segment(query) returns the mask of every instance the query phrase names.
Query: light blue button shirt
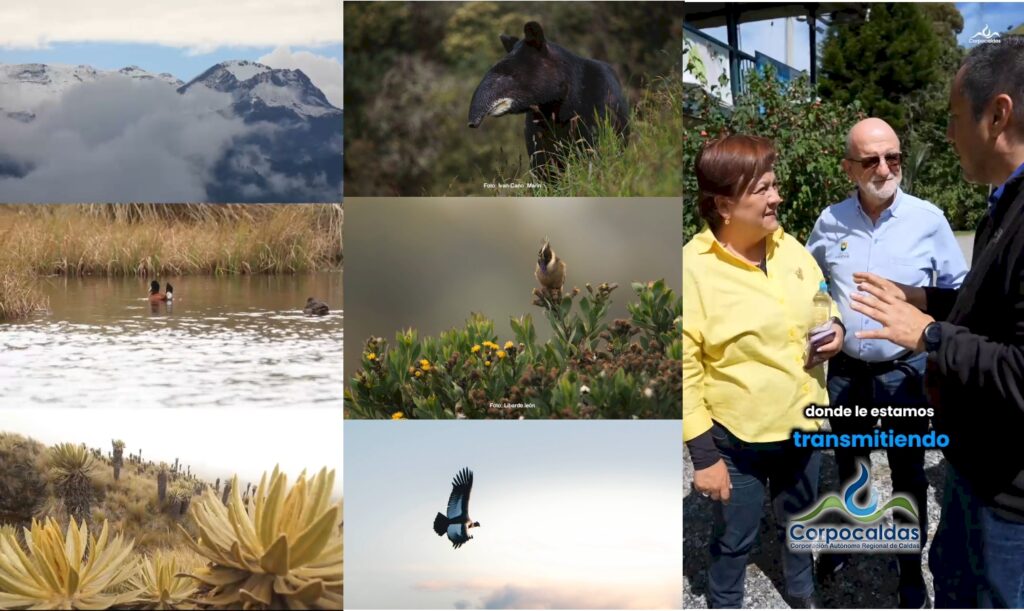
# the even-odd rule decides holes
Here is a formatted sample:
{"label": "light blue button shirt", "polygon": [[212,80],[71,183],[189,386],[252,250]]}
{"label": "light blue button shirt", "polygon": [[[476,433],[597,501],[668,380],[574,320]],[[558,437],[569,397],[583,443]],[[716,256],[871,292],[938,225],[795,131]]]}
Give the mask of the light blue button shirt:
{"label": "light blue button shirt", "polygon": [[807,247],[822,269],[847,330],[843,350],[848,356],[870,362],[891,360],[905,353],[905,349],[886,340],[859,340],[854,333],[858,331],[881,328],[880,324],[850,308],[852,294],[858,291],[851,275],[858,271],[868,271],[907,285],[959,288],[967,272],[965,259],[953,233],[941,210],[932,204],[898,190],[893,202],[874,223],[863,210],[856,194],[825,209],[819,217],[809,238]]}

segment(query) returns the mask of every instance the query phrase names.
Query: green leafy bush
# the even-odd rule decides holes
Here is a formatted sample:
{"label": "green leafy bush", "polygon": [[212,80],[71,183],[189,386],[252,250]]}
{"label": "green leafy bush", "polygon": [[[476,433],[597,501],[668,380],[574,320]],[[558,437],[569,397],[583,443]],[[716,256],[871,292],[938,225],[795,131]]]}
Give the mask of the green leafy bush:
{"label": "green leafy bush", "polygon": [[[684,90],[684,104],[693,114],[691,127],[683,132],[683,158],[684,192],[683,233],[685,242],[701,229],[703,222],[697,209],[698,191],[694,166],[697,153],[706,141],[727,133],[738,133],[768,137],[774,141],[779,154],[775,169],[784,202],[779,210],[779,220],[786,231],[805,241],[821,211],[827,206],[845,199],[852,190],[852,184],[842,171],[840,161],[845,155],[845,136],[849,128],[863,116],[856,101],[848,106],[819,101],[805,76],[784,85],[778,82],[770,66],[762,73],[752,70],[746,77],[748,92],[740,97],[732,111],[722,108],[714,97],[697,88]],[[683,59],[691,58],[686,70],[699,75],[691,55],[686,52]],[[725,84],[710,86],[712,92]]]}
{"label": "green leafy bush", "polygon": [[[683,168],[684,184],[683,237],[686,242],[704,225],[696,207],[698,193],[694,165],[697,154],[704,142],[725,133],[742,133],[769,137],[775,142],[779,155],[775,168],[784,202],[779,210],[779,220],[786,231],[805,241],[821,211],[827,206],[845,199],[855,187],[841,170],[841,160],[845,155],[845,136],[853,124],[866,116],[857,97],[848,104],[837,100],[820,100],[805,76],[786,84],[779,83],[769,67],[762,73],[753,70],[746,75],[748,91],[738,99],[734,109],[723,108],[712,94],[728,85],[727,79],[710,85],[702,76],[705,72],[697,57],[688,52],[684,44],[684,67],[687,72],[696,76],[703,86],[684,89],[683,106],[687,113],[683,135]],[[934,204],[944,211],[953,230],[973,230],[986,208],[987,187],[967,183],[963,178],[956,153],[946,139],[944,125],[937,118],[936,101],[946,94],[947,84],[935,83],[928,90],[899,97],[896,103],[907,111],[902,115],[907,123],[906,133],[899,133],[902,149],[905,154],[903,190]],[[957,61],[955,57],[942,64]]]}
{"label": "green leafy bush", "polygon": [[586,285],[586,291],[552,295],[535,290],[533,303],[542,309],[555,337],[538,345],[532,315],[511,319],[515,340],[499,341],[492,321],[476,313],[470,317],[463,328],[447,331],[434,338],[420,338],[414,329],[397,332],[393,346],[379,336],[366,340],[360,366],[345,392],[348,418],[677,418],[681,393],[681,300],[662,280],[632,285],[638,300],[627,305],[631,318],[606,321],[614,284]]}

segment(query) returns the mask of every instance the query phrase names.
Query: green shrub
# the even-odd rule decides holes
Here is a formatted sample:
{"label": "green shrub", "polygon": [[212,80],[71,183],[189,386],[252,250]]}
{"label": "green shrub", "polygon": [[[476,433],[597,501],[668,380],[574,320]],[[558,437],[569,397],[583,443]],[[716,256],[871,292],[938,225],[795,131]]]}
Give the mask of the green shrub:
{"label": "green shrub", "polygon": [[532,315],[511,319],[515,339],[500,343],[491,320],[474,313],[463,328],[443,332],[436,338],[420,338],[414,329],[397,332],[393,347],[381,337],[370,338],[364,345],[360,368],[350,382],[346,395],[347,417],[364,418],[678,418],[681,387],[681,299],[661,281],[631,286],[639,299],[627,306],[631,317],[608,322],[606,317],[615,285],[586,286],[586,293],[575,290],[565,295],[548,295],[535,290],[535,304],[542,309],[555,337],[538,345]]}
{"label": "green shrub", "polygon": [[[852,190],[852,185],[841,169],[840,162],[845,155],[845,136],[850,127],[863,116],[856,101],[850,107],[819,101],[805,76],[785,85],[777,81],[771,68],[762,73],[751,71],[747,76],[748,92],[740,97],[731,113],[719,106],[716,99],[697,88],[684,90],[684,106],[693,112],[692,127],[683,132],[683,173],[684,177],[683,234],[685,242],[701,229],[703,223],[697,208],[698,189],[694,168],[697,153],[706,141],[729,132],[762,136],[772,139],[779,151],[775,169],[783,202],[779,210],[779,220],[786,231],[805,241],[821,211],[827,206],[845,199]],[[697,75],[696,66],[691,64],[686,69]]]}

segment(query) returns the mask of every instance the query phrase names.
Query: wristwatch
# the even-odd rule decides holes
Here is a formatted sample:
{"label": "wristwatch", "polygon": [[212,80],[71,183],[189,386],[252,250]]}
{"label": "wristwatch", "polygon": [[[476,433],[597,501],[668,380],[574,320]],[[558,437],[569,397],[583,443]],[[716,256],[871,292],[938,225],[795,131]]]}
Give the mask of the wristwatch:
{"label": "wristwatch", "polygon": [[934,321],[925,327],[923,334],[924,345],[927,352],[934,352],[938,350],[941,344],[942,338],[942,327],[938,321]]}

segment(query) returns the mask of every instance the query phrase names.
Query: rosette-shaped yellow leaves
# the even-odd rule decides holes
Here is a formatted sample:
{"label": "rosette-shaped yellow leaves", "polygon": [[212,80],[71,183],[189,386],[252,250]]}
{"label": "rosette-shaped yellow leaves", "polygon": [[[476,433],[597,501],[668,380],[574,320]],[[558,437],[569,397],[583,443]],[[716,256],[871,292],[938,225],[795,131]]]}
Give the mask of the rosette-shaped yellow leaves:
{"label": "rosette-shaped yellow leaves", "polygon": [[[132,575],[136,567],[131,557],[133,542],[124,540],[120,535],[108,539],[108,523],[104,522],[99,538],[89,535],[87,526],[72,519],[65,534],[51,517],[43,524],[34,520],[31,529],[25,533],[24,550],[15,537],[9,534],[0,535],[0,609],[106,609],[112,606],[127,604],[134,600],[136,594],[121,587]],[[121,593],[112,593],[120,588]]]}
{"label": "rosette-shaped yellow leaves", "polygon": [[61,443],[50,448],[48,458],[51,473],[56,483],[61,484],[76,477],[90,477],[98,470],[99,466],[92,453],[83,445],[77,445],[69,443]]}
{"label": "rosette-shaped yellow leaves", "polygon": [[209,490],[191,507],[191,514],[200,532],[198,541],[188,537],[189,546],[211,562],[208,567],[194,571],[191,576],[212,588],[201,596],[203,604],[248,609],[341,609],[343,592],[343,546],[340,528],[341,506],[329,501],[336,473],[323,469],[308,481],[304,471],[290,489],[286,477],[276,467],[269,479],[265,472],[248,506],[243,503],[236,476],[231,482],[231,498],[226,506]]}
{"label": "rosette-shaped yellow leaves", "polygon": [[193,571],[205,564],[204,560],[190,551],[186,552],[161,550],[151,556],[147,556],[140,561],[138,570],[129,585],[138,592],[134,605],[144,609],[166,610],[181,609],[195,609],[196,605],[191,599],[196,592],[198,584],[191,577],[181,574]]}

